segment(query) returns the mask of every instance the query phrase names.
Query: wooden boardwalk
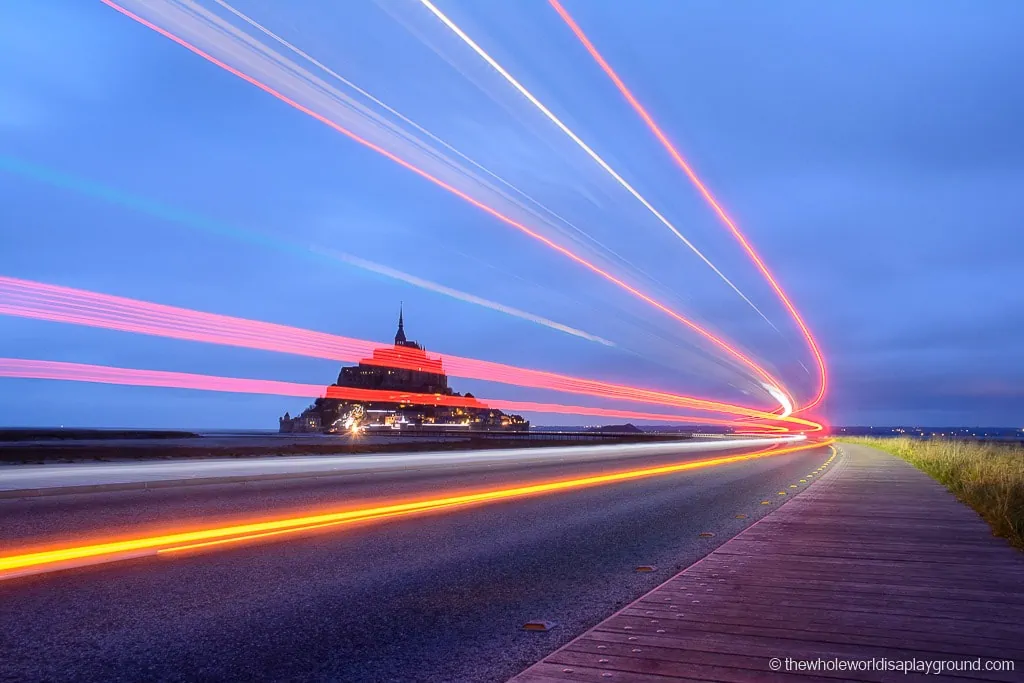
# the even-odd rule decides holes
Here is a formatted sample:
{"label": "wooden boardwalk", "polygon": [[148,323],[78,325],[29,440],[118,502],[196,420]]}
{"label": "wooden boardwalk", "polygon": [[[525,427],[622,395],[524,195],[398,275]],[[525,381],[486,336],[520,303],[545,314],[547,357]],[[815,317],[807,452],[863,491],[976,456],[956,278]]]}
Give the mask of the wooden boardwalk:
{"label": "wooden boardwalk", "polygon": [[[552,681],[641,681],[695,680],[746,683],[756,681],[1024,681],[1024,555],[992,535],[986,524],[942,486],[903,461],[868,447],[841,445],[839,456],[815,484],[714,552],[513,679],[517,683]],[[854,666],[899,667],[899,662],[965,662],[978,669],[935,675],[907,674],[899,670],[833,670],[839,660],[855,662]],[[1005,660],[1014,660],[1015,671],[985,671]],[[799,659],[818,670],[796,672]],[[772,671],[772,658],[779,658],[779,671]]]}

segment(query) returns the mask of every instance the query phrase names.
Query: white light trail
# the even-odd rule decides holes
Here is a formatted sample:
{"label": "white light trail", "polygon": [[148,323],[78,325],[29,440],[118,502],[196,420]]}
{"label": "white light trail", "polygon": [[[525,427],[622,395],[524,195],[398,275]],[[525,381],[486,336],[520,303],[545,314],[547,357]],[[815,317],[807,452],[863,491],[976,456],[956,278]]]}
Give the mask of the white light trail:
{"label": "white light trail", "polygon": [[380,264],[342,252],[311,245],[310,249],[338,259],[352,266],[390,278],[405,282],[411,285],[525,320],[565,333],[607,346],[614,347],[615,343],[609,340],[540,316],[459,290]]}
{"label": "white light trail", "polygon": [[793,413],[794,407],[792,402],[788,396],[781,390],[777,387],[764,383],[762,385],[767,392],[780,403],[783,409],[780,417],[784,418],[789,416]]}
{"label": "white light trail", "polygon": [[[503,188],[493,178],[410,127],[354,91],[349,93],[309,71],[322,68],[312,64],[307,68],[251,31],[246,31],[190,0],[119,0],[125,7],[112,0],[102,0],[105,4],[161,34],[349,138],[387,158],[579,264],[634,297],[664,313],[701,337],[698,342],[712,345],[736,371],[782,388],[783,384],[732,343],[666,305],[601,262],[609,250],[605,248],[597,259],[587,257],[594,252],[593,244],[586,245],[583,254],[543,233],[552,230],[569,237],[566,226],[544,216],[544,231],[525,218],[541,216],[539,211]],[[142,14],[133,13],[128,7],[133,7]],[[571,236],[574,241],[581,242],[578,235]]]}
{"label": "white light trail", "polygon": [[[356,92],[426,137],[452,153],[524,199],[530,204],[557,221],[567,226],[586,239],[610,254],[631,268],[653,280],[649,274],[586,232],[515,185],[489,169],[432,132],[411,119],[303,50],[223,0],[213,0],[220,6],[254,28],[300,57],[306,60],[347,87]],[[543,216],[537,215],[538,219],[549,221]]]}
{"label": "white light trail", "polygon": [[13,490],[184,479],[198,479],[307,473],[312,474],[351,473],[369,471],[444,468],[506,462],[520,464],[563,462],[567,459],[615,459],[639,455],[650,456],[744,448],[754,448],[807,441],[804,435],[773,437],[718,439],[711,442],[687,441],[532,448],[470,450],[466,451],[376,455],[368,454],[350,454],[342,456],[289,456],[245,460],[201,459],[184,462],[155,462],[93,465],[87,464],[65,467],[55,474],[51,465],[17,467],[6,475],[0,490]]}
{"label": "white light trail", "polygon": [[666,218],[656,209],[627,181],[619,174],[596,152],[553,113],[467,34],[429,0],[418,0],[428,10],[507,81],[608,173],[653,215],[672,232],[773,328],[778,329],[753,302],[691,242]]}

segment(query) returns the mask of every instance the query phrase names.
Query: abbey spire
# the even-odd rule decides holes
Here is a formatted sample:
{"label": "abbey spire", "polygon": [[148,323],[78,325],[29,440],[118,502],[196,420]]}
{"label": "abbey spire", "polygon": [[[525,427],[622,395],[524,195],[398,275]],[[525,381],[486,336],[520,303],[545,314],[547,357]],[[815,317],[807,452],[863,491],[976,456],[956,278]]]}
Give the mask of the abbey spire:
{"label": "abbey spire", "polygon": [[395,336],[395,345],[406,345],[407,339],[404,330],[404,304],[400,302],[400,313],[397,332]]}

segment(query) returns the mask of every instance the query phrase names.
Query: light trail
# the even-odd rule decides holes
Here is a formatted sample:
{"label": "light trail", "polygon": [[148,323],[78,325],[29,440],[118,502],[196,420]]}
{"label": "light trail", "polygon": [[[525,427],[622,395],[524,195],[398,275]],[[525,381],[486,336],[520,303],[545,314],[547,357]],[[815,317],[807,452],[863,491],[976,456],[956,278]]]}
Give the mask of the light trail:
{"label": "light trail", "polygon": [[607,346],[617,346],[610,340],[532,313],[441,284],[418,276],[340,251],[313,245],[304,245],[252,229],[244,229],[138,196],[86,179],[77,177],[0,154],[0,169],[30,179],[111,203],[188,228],[297,254],[307,258],[317,258],[334,263],[341,262],[352,267],[413,285],[419,288],[544,326],[551,329]]}
{"label": "light trail", "polygon": [[[525,205],[499,189],[492,188],[504,198],[514,202],[517,206],[556,228],[560,225],[568,226],[577,234],[609,254],[630,268],[653,280],[651,276],[624,257],[521,189],[418,123],[335,71],[325,64],[223,0],[213,0],[219,5],[239,19],[307,62],[394,117],[417,132],[500,184],[526,201]],[[190,8],[198,16],[225,32],[238,36],[236,28],[213,13],[192,4]]]}
{"label": "light trail", "polygon": [[[308,384],[270,380],[228,377],[170,371],[148,370],[68,362],[10,358],[0,358],[0,377],[69,381],[115,385],[172,388],[205,391],[331,399],[362,402],[378,402],[478,409],[492,408],[514,412],[530,412],[565,415],[575,415],[670,422],[675,423],[751,427],[749,422],[700,417],[537,402],[455,396]],[[789,432],[787,427],[766,424],[756,426],[770,432]]]}
{"label": "light trail", "polygon": [[676,236],[770,325],[775,326],[754,303],[691,242],[629,183],[619,174],[599,155],[504,68],[487,52],[429,0],[418,1],[510,84],[575,143]]}
{"label": "light trail", "polygon": [[360,269],[404,282],[425,290],[441,294],[451,298],[473,304],[541,325],[574,336],[614,348],[615,343],[607,339],[535,314],[443,285],[390,267],[335,250],[314,248],[314,250],[325,254]]}
{"label": "light trail", "polygon": [[0,557],[0,580],[31,574],[199,548],[230,541],[254,540],[269,534],[295,534],[321,528],[450,509],[568,491],[641,479],[783,455],[824,446],[832,441],[826,441],[738,455],[716,457],[624,471],[450,495],[409,500],[389,504],[214,527],[191,529],[151,536],[107,540],[83,545],[60,545],[51,548],[16,552]]}
{"label": "light trail", "polygon": [[765,385],[764,388],[767,391],[780,402],[782,409],[779,415],[784,418],[792,415],[794,411],[794,407],[787,396],[776,387]]}
{"label": "light trail", "polygon": [[415,165],[360,136],[323,115],[287,96],[259,80],[233,67],[167,30],[137,15],[111,0],[100,0],[107,6],[181,46],[202,58],[329,127],[341,134],[381,155],[548,247],[682,324],[770,385],[778,387],[789,396],[784,384],[773,376],[759,364],[732,344],[592,262],[435,176]]}
{"label": "light trail", "polygon": [[636,266],[582,230],[567,219],[545,205],[438,136],[320,61],[223,0],[213,0],[219,5],[232,14],[298,56],[306,60],[336,80],[365,98],[435,143],[446,149],[464,161],[524,199],[530,204],[613,255],[627,265],[638,270]]}
{"label": "light trail", "polygon": [[558,0],[548,0],[552,6],[619,91],[648,127],[722,222],[730,231],[767,281],[800,330],[816,362],[819,378],[819,388],[815,396],[799,409],[806,410],[819,404],[823,399],[827,390],[828,379],[826,365],[819,345],[791,300],[750,242],[714,195],[672,143],[650,115]]}
{"label": "light trail", "polygon": [[[379,343],[334,335],[281,325],[191,310],[59,286],[0,276],[0,314],[81,325],[193,341],[264,350],[348,362],[366,361],[383,348]],[[666,392],[610,383],[455,356],[431,358],[421,351],[394,346],[376,363],[404,369],[441,371],[455,376],[625,401],[685,408],[797,425],[803,430],[817,431],[822,427],[816,422],[790,416],[786,418],[761,410]]]}

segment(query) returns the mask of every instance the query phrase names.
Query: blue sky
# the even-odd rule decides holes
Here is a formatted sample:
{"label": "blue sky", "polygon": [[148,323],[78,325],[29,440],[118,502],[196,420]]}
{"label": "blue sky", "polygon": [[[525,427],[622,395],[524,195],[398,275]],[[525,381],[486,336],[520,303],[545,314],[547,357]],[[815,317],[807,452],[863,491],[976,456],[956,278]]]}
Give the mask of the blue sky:
{"label": "blue sky", "polygon": [[[390,338],[400,300],[406,304],[408,332],[434,350],[738,401],[752,388],[740,372],[717,360],[675,324],[483,213],[99,3],[51,0],[0,6],[0,274],[370,339]],[[569,2],[565,5],[730,210],[782,281],[822,343],[834,378],[826,414],[836,424],[1018,425],[1024,413],[1024,295],[1020,265],[1024,211],[1024,93],[1018,85],[1024,7],[1014,2],[773,3]],[[776,332],[648,213],[416,2],[238,2],[236,7],[520,188],[580,230],[546,228],[752,352],[804,397],[814,389],[807,352],[771,292],[651,136],[545,2],[437,4],[602,155],[715,263],[780,328]],[[304,405],[294,399],[0,379],[2,424],[41,425],[270,428],[279,414]],[[320,383],[336,377],[337,363],[0,317],[0,355]],[[390,279],[310,250],[338,250],[610,339],[610,347]],[[454,388],[494,396],[555,400],[541,393],[453,378]]]}

